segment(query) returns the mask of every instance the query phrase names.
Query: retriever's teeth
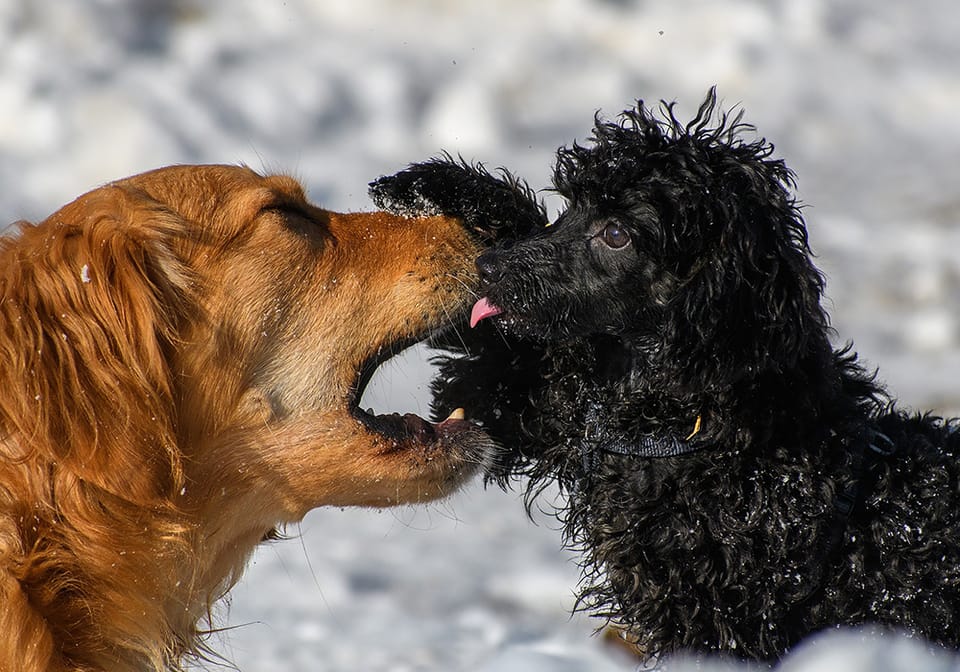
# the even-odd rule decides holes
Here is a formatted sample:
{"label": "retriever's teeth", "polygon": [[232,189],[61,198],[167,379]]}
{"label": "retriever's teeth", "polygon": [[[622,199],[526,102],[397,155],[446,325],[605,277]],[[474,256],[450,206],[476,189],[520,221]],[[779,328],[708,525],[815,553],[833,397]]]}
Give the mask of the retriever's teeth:
{"label": "retriever's teeth", "polygon": [[465,412],[463,408],[456,408],[447,418],[447,420],[465,420]]}

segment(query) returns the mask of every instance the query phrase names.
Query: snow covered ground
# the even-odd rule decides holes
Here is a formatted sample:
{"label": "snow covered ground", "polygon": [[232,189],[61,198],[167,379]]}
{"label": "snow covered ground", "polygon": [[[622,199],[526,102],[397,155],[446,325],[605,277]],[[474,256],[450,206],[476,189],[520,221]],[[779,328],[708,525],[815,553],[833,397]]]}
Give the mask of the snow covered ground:
{"label": "snow covered ground", "polygon": [[[686,0],[489,0],[477,4],[442,0],[231,0],[5,0],[0,6],[0,225],[19,219],[38,219],[100,182],[170,163],[243,161],[255,168],[291,172],[303,180],[314,200],[333,209],[364,210],[367,181],[443,150],[516,170],[536,186],[546,186],[555,147],[586,136],[597,108],[612,116],[635,100],[677,99],[684,114],[691,114],[713,83],[728,106],[738,104],[797,172],[814,247],[827,274],[830,305],[840,340],[852,339],[907,405],[960,413],[960,172],[955,166],[960,153],[960,11],[953,0],[880,3],[869,0]],[[578,571],[549,518],[531,525],[517,496],[474,486],[441,505],[388,511],[318,510],[309,515],[293,539],[261,549],[235,595],[218,648],[242,671],[627,670],[630,663],[601,647],[589,618],[568,616]],[[920,669],[914,643],[887,638],[866,646],[843,639],[798,655],[783,670]],[[418,350],[381,380],[371,404],[423,411],[427,368]],[[825,652],[847,652],[844,665],[821,663]],[[930,671],[952,661],[930,658]]]}

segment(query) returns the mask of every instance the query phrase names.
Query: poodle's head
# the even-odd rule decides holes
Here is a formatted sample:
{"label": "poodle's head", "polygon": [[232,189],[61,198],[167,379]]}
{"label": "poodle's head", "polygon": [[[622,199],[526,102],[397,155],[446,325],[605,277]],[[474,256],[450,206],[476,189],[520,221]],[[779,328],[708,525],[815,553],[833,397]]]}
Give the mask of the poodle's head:
{"label": "poodle's head", "polygon": [[794,177],[782,161],[771,158],[772,146],[763,140],[747,141],[742,136],[753,128],[741,122],[741,116],[718,113],[715,93],[712,89],[692,122],[678,122],[672,104],[662,103],[659,116],[641,103],[612,122],[598,118],[588,144],[559,149],[553,185],[568,204],[553,224],[523,239],[497,245],[478,258],[483,293],[473,312],[473,324],[489,317],[509,332],[550,342],[604,334],[624,338],[672,380],[720,376],[727,380],[749,371],[782,370],[802,355],[812,338],[822,343],[828,320],[820,307],[823,279],[811,262],[804,223],[791,193]]}

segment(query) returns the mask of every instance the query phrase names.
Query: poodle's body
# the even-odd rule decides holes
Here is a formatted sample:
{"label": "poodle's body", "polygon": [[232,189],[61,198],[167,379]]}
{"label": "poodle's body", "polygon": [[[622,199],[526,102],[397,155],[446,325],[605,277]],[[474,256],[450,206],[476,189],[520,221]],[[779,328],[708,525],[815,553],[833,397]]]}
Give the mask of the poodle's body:
{"label": "poodle's body", "polygon": [[374,184],[372,192],[382,206],[421,208],[482,220],[486,203],[497,203],[493,227],[513,227],[513,244],[500,244],[477,259],[484,286],[466,342],[446,344],[470,356],[445,359],[438,400],[487,399],[483,422],[508,448],[491,476],[502,481],[516,474],[528,475],[531,494],[556,479],[568,497],[560,513],[569,543],[583,552],[582,605],[622,625],[647,657],[689,648],[761,659],[777,658],[810,632],[842,624],[877,623],[903,629],[949,646],[960,646],[960,435],[949,420],[901,413],[848,351],[830,346],[828,318],[820,305],[823,279],[812,263],[803,220],[791,196],[792,175],[764,141],[745,142],[739,117],[715,119],[715,97],[712,92],[691,124],[680,124],[669,105],[659,119],[641,104],[614,123],[598,120],[591,143],[559,151],[554,185],[568,205],[552,225],[518,182],[445,159],[421,164]]}

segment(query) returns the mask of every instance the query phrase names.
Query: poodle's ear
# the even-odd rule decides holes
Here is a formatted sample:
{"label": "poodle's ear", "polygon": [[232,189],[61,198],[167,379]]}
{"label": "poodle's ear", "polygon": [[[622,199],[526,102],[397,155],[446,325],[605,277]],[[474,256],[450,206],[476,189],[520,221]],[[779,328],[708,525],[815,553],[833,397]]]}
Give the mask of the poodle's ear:
{"label": "poodle's ear", "polygon": [[[720,224],[712,251],[705,251],[682,295],[679,330],[693,331],[715,363],[741,372],[766,370],[775,372],[790,369],[813,348],[821,348],[827,340],[828,319],[820,304],[824,278],[812,263],[805,225],[799,210],[789,194],[792,175],[780,161],[766,161],[751,165],[738,165],[728,173],[726,194],[731,197],[713,203],[711,213],[702,212],[692,216]],[[729,381],[732,371],[723,375]]]}
{"label": "poodle's ear", "polygon": [[20,236],[0,240],[0,311],[3,332],[0,336],[0,445],[13,446],[17,459],[72,473],[79,482],[94,486],[126,500],[145,504],[169,493],[182,479],[176,436],[175,403],[168,358],[189,299],[190,277],[172,250],[173,238],[183,234],[183,221],[146,197],[117,186],[101,188],[73,202],[39,225],[21,224]]}
{"label": "poodle's ear", "polygon": [[537,200],[533,191],[526,183],[500,168],[496,177],[479,164],[472,165],[445,155],[425,162],[413,164],[401,172],[380,178],[369,185],[369,193],[376,206],[398,215],[410,217],[441,215],[456,217],[485,241],[519,238],[546,225],[548,221],[543,204]]}

